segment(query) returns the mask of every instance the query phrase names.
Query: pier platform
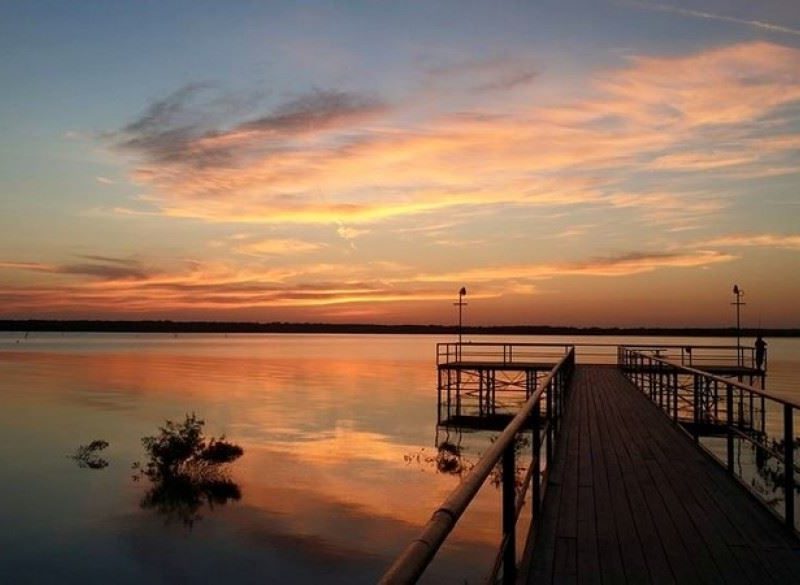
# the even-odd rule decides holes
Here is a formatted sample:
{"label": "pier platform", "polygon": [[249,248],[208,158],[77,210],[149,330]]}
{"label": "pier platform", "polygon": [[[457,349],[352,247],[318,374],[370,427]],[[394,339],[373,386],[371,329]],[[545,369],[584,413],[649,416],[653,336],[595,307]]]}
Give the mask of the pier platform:
{"label": "pier platform", "polygon": [[[437,429],[499,431],[477,462],[383,576],[381,584],[416,583],[488,477],[500,470],[499,512],[502,535],[487,582],[509,585],[524,583],[751,583],[755,585],[800,583],[800,403],[766,391],[766,355],[746,346],[561,344],[468,342],[437,344]],[[524,510],[530,519],[525,534],[518,531],[518,520]]]}
{"label": "pier platform", "polygon": [[540,521],[529,537],[519,570],[519,583],[533,583],[800,583],[800,542],[722,468],[710,461],[708,456],[614,366],[577,365],[573,375],[553,469],[548,476]]}

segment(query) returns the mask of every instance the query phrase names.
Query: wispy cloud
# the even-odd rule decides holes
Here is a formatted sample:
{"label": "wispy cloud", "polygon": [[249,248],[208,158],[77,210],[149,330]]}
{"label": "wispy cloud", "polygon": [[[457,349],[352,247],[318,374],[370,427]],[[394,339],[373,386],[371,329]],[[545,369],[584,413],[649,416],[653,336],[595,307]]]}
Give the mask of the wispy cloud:
{"label": "wispy cloud", "polygon": [[320,243],[307,241],[291,238],[286,239],[274,238],[251,241],[246,240],[235,247],[235,251],[244,254],[258,256],[284,256],[301,254],[316,251],[321,249],[325,246]]}
{"label": "wispy cloud", "polygon": [[426,85],[435,87],[452,86],[459,91],[465,91],[481,93],[512,90],[530,84],[538,77],[540,67],[534,60],[511,55],[498,55],[480,59],[464,60],[433,66],[426,70]]}
{"label": "wispy cloud", "polygon": [[792,249],[800,249],[800,235],[794,234],[734,234],[702,241],[695,244],[700,247],[758,247]]}
{"label": "wispy cloud", "polygon": [[[278,105],[263,115],[236,123],[228,127],[215,125],[222,112],[209,116],[205,111],[209,106],[195,106],[196,99],[213,88],[208,83],[188,84],[148,106],[141,116],[118,131],[107,135],[118,149],[139,154],[149,165],[167,165],[174,173],[186,168],[225,167],[231,164],[238,165],[257,155],[269,157],[270,153],[279,153],[296,146],[291,141],[353,122],[378,113],[386,106],[375,97],[334,90],[315,90]],[[143,176],[147,176],[149,168],[145,167],[137,171]]]}
{"label": "wispy cloud", "polygon": [[337,229],[337,234],[343,239],[351,241],[366,234],[370,233],[371,230],[363,228],[357,228],[348,226],[340,225]]}
{"label": "wispy cloud", "polygon": [[150,273],[140,262],[130,259],[124,259],[90,255],[82,257],[91,262],[84,262],[60,264],[29,262],[0,261],[0,268],[20,270],[54,274],[95,277],[105,280],[141,280],[147,278]]}
{"label": "wispy cloud", "polygon": [[624,193],[620,192],[609,195],[606,199],[606,203],[619,210],[629,209],[634,211],[641,222],[652,225],[660,225],[672,230],[685,228],[692,225],[699,218],[708,217],[721,211],[729,204],[720,194],[704,192],[686,192],[679,194],[662,192]]}
{"label": "wispy cloud", "polygon": [[53,281],[22,286],[6,285],[0,287],[0,299],[5,311],[86,310],[102,313],[202,310],[215,311],[262,308],[301,308],[358,306],[364,302],[371,311],[385,303],[438,302],[451,300],[455,283],[471,282],[481,284],[472,298],[490,298],[517,293],[530,294],[536,292],[536,282],[563,276],[587,276],[621,277],[668,268],[695,268],[732,260],[734,255],[706,250],[671,252],[642,252],[563,263],[521,264],[480,267],[461,271],[421,272],[409,266],[384,262],[370,262],[358,264],[319,264],[267,268],[262,266],[236,267],[221,263],[186,261],[170,269],[133,270],[118,264],[54,265],[20,262],[1,262],[0,268],[38,272],[50,275],[70,275],[75,279],[67,283]]}
{"label": "wispy cloud", "polygon": [[482,282],[498,280],[534,280],[549,279],[561,276],[593,276],[616,277],[626,276],[648,272],[663,268],[694,268],[734,260],[736,256],[708,250],[677,252],[636,252],[616,256],[595,258],[584,261],[549,264],[507,265],[469,269],[464,271],[422,275],[419,280],[437,282]]}
{"label": "wispy cloud", "polygon": [[743,25],[773,32],[781,33],[800,36],[800,29],[793,28],[760,20],[752,19],[739,18],[732,16],[685,8],[672,5],[650,2],[645,2],[634,0],[624,0],[625,4],[633,5],[645,9],[697,18],[731,23]]}

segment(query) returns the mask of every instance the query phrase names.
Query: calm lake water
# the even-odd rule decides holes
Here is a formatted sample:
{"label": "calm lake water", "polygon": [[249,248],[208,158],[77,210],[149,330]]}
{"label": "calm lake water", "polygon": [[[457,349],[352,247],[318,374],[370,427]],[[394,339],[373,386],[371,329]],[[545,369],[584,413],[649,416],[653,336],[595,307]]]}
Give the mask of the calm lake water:
{"label": "calm lake water", "polygon": [[[218,578],[233,583],[370,583],[376,580],[458,482],[459,477],[436,472],[436,341],[453,341],[452,337],[339,335],[194,335],[30,334],[1,333],[0,338],[0,523],[0,581],[11,583],[201,583]],[[145,503],[153,487],[146,478],[134,481],[131,463],[145,459],[140,437],[155,434],[166,419],[181,420],[192,411],[206,421],[206,434],[226,437],[244,448],[244,456],[230,467],[241,496],[213,504],[179,502],[153,507]],[[500,536],[499,490],[487,484],[425,576],[428,582],[480,582],[489,572]],[[769,340],[769,390],[797,399],[800,395],[800,339]],[[97,439],[110,442],[103,455],[110,465],[102,469],[85,469],[70,457],[78,446]],[[492,434],[456,435],[438,431],[438,439],[461,443],[467,457],[477,460]],[[517,342],[623,343],[622,337],[518,337]],[[634,343],[729,344],[730,340],[635,338]],[[578,360],[611,359],[614,352],[593,348]]]}

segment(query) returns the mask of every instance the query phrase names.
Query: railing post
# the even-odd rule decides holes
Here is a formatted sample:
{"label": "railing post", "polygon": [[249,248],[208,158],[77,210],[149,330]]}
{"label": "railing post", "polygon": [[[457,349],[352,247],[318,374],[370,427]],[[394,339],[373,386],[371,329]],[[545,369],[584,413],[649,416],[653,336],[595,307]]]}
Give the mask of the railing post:
{"label": "railing post", "polygon": [[533,457],[531,463],[533,467],[532,478],[532,505],[533,525],[537,524],[541,500],[541,438],[540,434],[541,424],[541,402],[540,400],[532,414],[532,453]]}
{"label": "railing post", "polygon": [[561,418],[563,410],[563,388],[559,377],[552,380],[552,386],[555,390],[554,397],[554,417],[557,422],[556,430],[561,429]]}
{"label": "railing post", "polygon": [[512,441],[504,450],[502,458],[502,527],[505,546],[503,554],[503,585],[513,584],[516,580],[516,530],[515,524],[516,516],[515,463],[514,442]]}
{"label": "railing post", "polygon": [[727,468],[730,473],[734,473],[734,451],[733,422],[733,387],[730,383],[726,385],[727,409]]}
{"label": "railing post", "polygon": [[449,367],[447,370],[447,416],[448,418],[452,416],[452,375],[451,370]]}
{"label": "railing post", "polygon": [[654,385],[652,385],[651,398],[660,408],[662,407],[664,388],[664,365],[660,362],[653,362],[652,359],[650,365],[651,375],[650,373],[651,379],[655,380]]}
{"label": "railing post", "polygon": [[789,404],[784,404],[784,465],[785,473],[784,484],[785,506],[785,519],[786,525],[794,531],[795,523],[794,519],[795,511],[794,450],[794,435],[792,406]]}
{"label": "railing post", "polygon": [[637,370],[637,374],[639,381],[639,385],[642,390],[644,390],[644,356],[640,354],[638,362],[639,362]]}
{"label": "railing post", "polygon": [[677,424],[678,418],[678,397],[679,387],[678,372],[676,369],[673,374],[673,405],[672,403],[673,410],[673,419]]}
{"label": "railing post", "polygon": [[694,436],[695,442],[699,442],[699,427],[701,410],[700,412],[700,385],[702,382],[700,378],[696,373],[693,376],[693,405],[692,403],[694,426]]}
{"label": "railing post", "polygon": [[437,367],[437,424],[441,424],[442,420],[441,414],[442,404],[442,370]]}
{"label": "railing post", "polygon": [[680,388],[679,383],[679,371],[676,367],[673,370],[672,383],[673,381],[671,396],[672,403],[670,404],[671,410],[671,416],[673,421],[677,422],[677,414],[678,396]]}
{"label": "railing post", "polygon": [[552,465],[553,449],[553,437],[555,426],[553,403],[554,399],[553,394],[555,384],[552,380],[546,390],[546,418],[547,422],[546,445],[546,451],[548,475]]}

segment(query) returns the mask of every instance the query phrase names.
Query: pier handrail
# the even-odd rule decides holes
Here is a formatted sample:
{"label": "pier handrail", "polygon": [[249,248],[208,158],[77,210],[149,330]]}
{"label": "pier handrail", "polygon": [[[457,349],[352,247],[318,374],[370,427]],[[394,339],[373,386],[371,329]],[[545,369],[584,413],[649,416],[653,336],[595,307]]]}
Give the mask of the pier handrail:
{"label": "pier handrail", "polygon": [[706,364],[710,362],[718,366],[725,365],[725,361],[734,362],[736,366],[751,368],[755,372],[763,374],[767,368],[767,352],[761,354],[761,362],[758,361],[758,352],[754,346],[740,345],[658,344],[629,344],[623,346],[638,351],[656,351],[656,357],[666,357],[659,352],[665,351],[669,357],[680,361],[680,365],[689,366]]}
{"label": "pier handrail", "polygon": [[[540,402],[545,391],[551,392],[558,380],[571,373],[575,360],[575,349],[571,347],[547,375],[538,389],[534,392],[475,466],[434,512],[420,534],[395,560],[379,582],[383,585],[415,583],[423,573],[462,515],[499,462],[503,461],[503,517],[504,533],[507,529],[509,503],[514,515],[517,510],[514,483],[506,476],[514,474],[514,450],[515,438],[519,432],[529,427],[531,418],[538,420],[538,416],[532,417],[534,413],[539,414]],[[515,567],[507,567],[509,556],[507,552],[504,556],[504,581],[509,581],[515,571]],[[540,454],[534,451],[534,460],[538,460]],[[509,484],[512,502],[506,502],[509,495]],[[516,516],[514,516],[511,529],[516,522]],[[517,561],[512,553],[513,565]],[[514,551],[513,544],[510,550]]]}
{"label": "pier handrail", "polygon": [[[518,363],[526,357],[548,357],[561,356],[567,353],[570,348],[575,346],[571,343],[485,342],[444,342],[436,344],[437,356],[437,365],[456,363],[463,361],[476,361],[476,358],[488,358],[487,361],[507,364]],[[536,349],[544,349],[561,350],[556,354],[545,355],[532,353]]]}
{"label": "pier handrail", "polygon": [[673,361],[637,351],[642,346],[628,345],[620,348],[643,356],[655,362],[658,362],[668,366],[676,368],[688,374],[699,375],[726,385],[729,384],[735,387],[764,397],[794,408],[800,410],[800,402],[778,396],[768,391],[734,380],[699,369],[684,365]]}
{"label": "pier handrail", "polygon": [[[734,461],[735,457],[734,438],[746,441],[756,448],[756,453],[773,457],[783,465],[784,472],[780,482],[784,493],[784,507],[782,519],[790,530],[796,531],[795,510],[795,497],[800,469],[795,462],[795,444],[798,440],[798,430],[794,422],[795,413],[800,413],[800,402],[778,396],[750,385],[642,352],[635,348],[620,346],[618,354],[619,365],[634,384],[640,388],[677,423],[679,422],[678,398],[689,403],[695,424],[710,420],[724,428],[727,436],[726,449],[726,461],[722,461],[714,452],[700,444],[696,433],[695,441],[734,476],[769,509],[779,515],[759,493],[737,474]],[[773,439],[770,445],[765,421],[766,401],[777,403],[782,411],[782,425],[783,445]],[[689,400],[678,395],[682,389],[678,381],[678,374],[692,377],[694,381],[693,392]],[[753,429],[753,396],[759,397],[761,404],[761,429]],[[748,428],[744,422],[743,406],[746,393],[750,403],[751,419]],[[712,405],[704,404],[700,396],[704,387],[709,393],[713,384]],[[739,412],[736,417],[737,391]],[[720,396],[720,385],[724,390],[724,395]],[[717,410],[722,406],[722,417]]]}
{"label": "pier handrail", "polygon": [[[604,352],[594,354],[581,352],[579,358],[592,355],[613,360],[620,343],[563,341],[557,342],[515,342],[469,340],[462,342],[441,342],[436,344],[437,366],[466,365],[472,363],[502,363],[508,365],[545,360],[553,362],[552,358],[566,352],[569,347],[613,350],[606,356]],[[764,377],[767,369],[767,352],[762,353],[760,363],[754,346],[747,345],[651,343],[643,342],[633,344],[627,343],[625,347],[644,352],[653,352],[662,357],[666,357],[684,365],[701,367],[705,365],[745,369],[749,375]]]}

